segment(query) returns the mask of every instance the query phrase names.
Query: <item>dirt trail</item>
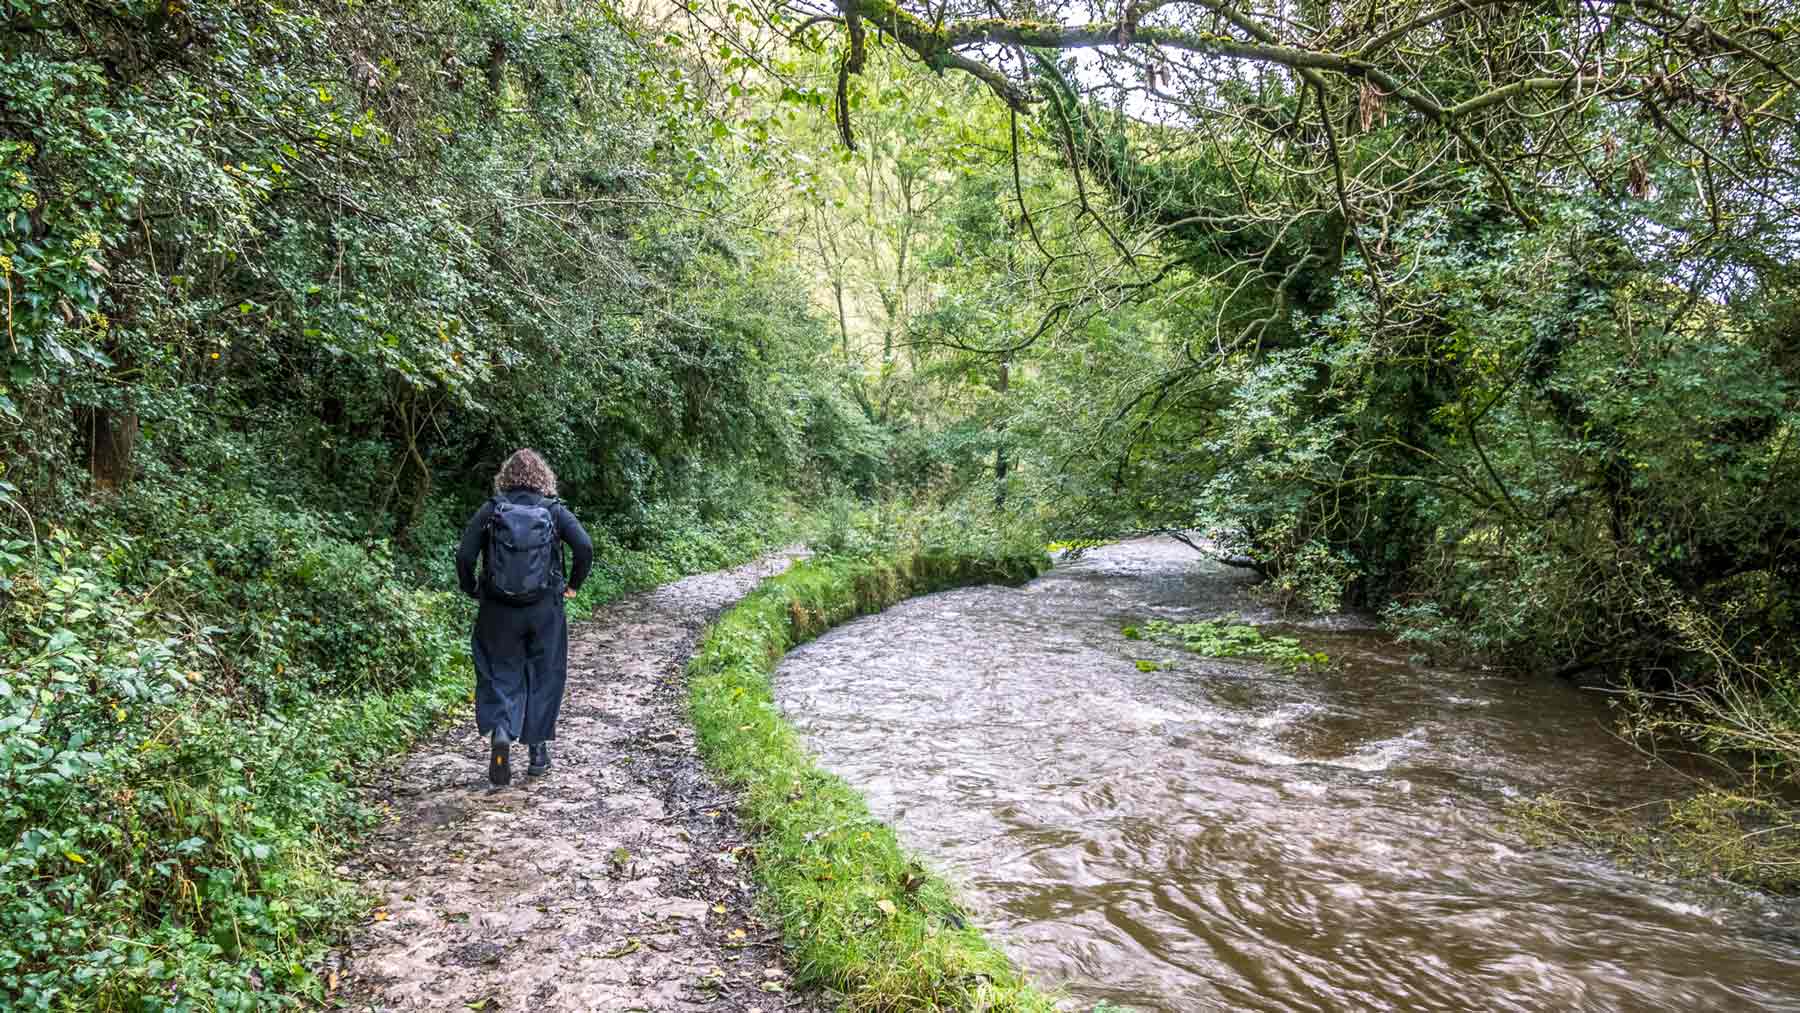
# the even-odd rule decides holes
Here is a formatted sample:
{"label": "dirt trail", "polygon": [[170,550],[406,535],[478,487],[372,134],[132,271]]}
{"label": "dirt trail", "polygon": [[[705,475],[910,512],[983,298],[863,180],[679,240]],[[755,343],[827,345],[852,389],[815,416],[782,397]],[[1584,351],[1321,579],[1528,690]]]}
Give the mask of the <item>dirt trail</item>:
{"label": "dirt trail", "polygon": [[484,744],[467,725],[422,746],[393,768],[376,788],[390,816],[350,865],[350,870],[383,904],[350,945],[340,997],[357,1010],[435,1010],[525,1013],[556,1011],[779,1010],[816,1007],[816,1001],[791,994],[776,931],[750,917],[750,886],[730,796],[714,784],[700,765],[686,713],[683,668],[705,623],[792,559],[786,553],[729,571],[697,576],[608,605],[571,630],[569,681],[549,777],[516,777],[512,786],[494,791],[486,784]]}

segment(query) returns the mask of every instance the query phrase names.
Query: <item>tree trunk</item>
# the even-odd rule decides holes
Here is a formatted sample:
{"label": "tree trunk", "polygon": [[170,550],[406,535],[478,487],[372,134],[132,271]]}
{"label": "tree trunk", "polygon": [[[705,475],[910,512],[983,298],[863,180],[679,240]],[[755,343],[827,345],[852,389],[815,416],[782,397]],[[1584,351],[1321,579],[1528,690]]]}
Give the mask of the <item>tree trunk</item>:
{"label": "tree trunk", "polygon": [[[996,428],[997,441],[995,451],[995,508],[1004,508],[1006,496],[1006,484],[1009,466],[1004,439],[1005,424],[1001,422]],[[1009,387],[1010,373],[1010,355],[1002,355],[999,360],[996,390],[1001,396],[1002,405]]]}
{"label": "tree trunk", "polygon": [[[80,459],[88,470],[92,487],[95,492],[117,491],[131,483],[134,471],[135,449],[140,429],[140,417],[135,408],[118,405],[116,401],[111,405],[78,406],[75,413]],[[115,339],[106,343],[102,349],[112,363],[110,372],[115,381],[132,373],[135,365],[131,353]],[[114,317],[114,326],[127,323],[135,317],[135,306],[122,305]],[[119,392],[126,389],[123,383],[113,388]],[[134,239],[128,254],[138,246]]]}
{"label": "tree trunk", "polygon": [[134,411],[90,407],[78,413],[84,459],[96,491],[115,491],[128,484],[132,476],[135,446],[139,430],[139,415]]}
{"label": "tree trunk", "polygon": [[497,97],[501,90],[509,57],[508,45],[500,39],[491,39],[490,48],[484,69],[487,83],[491,94]]}
{"label": "tree trunk", "polygon": [[836,303],[837,319],[840,331],[840,344],[842,361],[846,368],[850,367],[852,361],[848,342],[847,317],[844,300],[844,288],[841,278],[834,275],[833,282],[833,290]]}

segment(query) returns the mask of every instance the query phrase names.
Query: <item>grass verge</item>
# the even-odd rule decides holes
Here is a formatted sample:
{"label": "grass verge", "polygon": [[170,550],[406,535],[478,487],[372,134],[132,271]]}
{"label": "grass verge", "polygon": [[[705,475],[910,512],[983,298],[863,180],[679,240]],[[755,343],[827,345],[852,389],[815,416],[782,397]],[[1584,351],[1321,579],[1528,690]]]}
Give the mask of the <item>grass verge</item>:
{"label": "grass verge", "polygon": [[1051,998],[1032,988],[979,931],[967,925],[947,884],[905,853],[891,828],[873,818],[859,792],[816,766],[773,702],[770,675],[785,651],[843,622],[924,593],[981,583],[1019,584],[1041,573],[1048,561],[1040,556],[977,557],[928,553],[895,558],[811,561],[767,581],[711,627],[689,665],[691,708],[704,758],[725,782],[743,791],[743,816],[758,838],[756,876],[795,959],[798,979],[842,994],[848,1009],[863,1011],[932,1010],[1050,1011]]}

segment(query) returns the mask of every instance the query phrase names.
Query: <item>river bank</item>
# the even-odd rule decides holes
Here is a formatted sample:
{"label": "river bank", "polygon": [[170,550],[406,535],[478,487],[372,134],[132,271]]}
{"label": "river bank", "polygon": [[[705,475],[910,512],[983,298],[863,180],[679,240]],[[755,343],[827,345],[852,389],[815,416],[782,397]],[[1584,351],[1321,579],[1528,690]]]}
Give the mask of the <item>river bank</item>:
{"label": "river bank", "polygon": [[1097,550],[1019,589],[982,587],[916,599],[840,628],[789,654],[775,674],[776,700],[826,767],[863,792],[875,817],[976,903],[974,917],[1035,981],[1065,986],[1076,999],[1150,1010],[1236,1009],[1795,1009],[1791,983],[1800,968],[1793,904],[1716,885],[1646,880],[1583,848],[1534,848],[1508,827],[1513,802],[1575,784],[1624,806],[1683,791],[1688,785],[1613,737],[1603,699],[1555,682],[1420,666],[1368,625],[1341,616],[1290,630],[1334,660],[1321,670],[1294,672],[1243,659],[1213,659],[1125,637],[1121,628],[1154,619],[1183,623],[1235,613],[1256,624],[1278,619],[1244,595],[1248,582],[1169,542],[1133,542]]}
{"label": "river bank", "polygon": [[691,712],[706,762],[736,789],[745,821],[757,835],[755,873],[766,909],[773,913],[805,981],[825,989],[848,1011],[943,1011],[981,1009],[1001,1013],[1049,1013],[1052,998],[1034,988],[962,913],[963,899],[900,844],[891,828],[873,817],[858,790],[820,769],[774,705],[769,675],[785,651],[857,616],[879,611],[918,594],[971,585],[1017,585],[1042,572],[1048,561],[1041,554],[981,555],[917,552],[863,559],[829,558],[769,581],[712,627],[689,668]]}

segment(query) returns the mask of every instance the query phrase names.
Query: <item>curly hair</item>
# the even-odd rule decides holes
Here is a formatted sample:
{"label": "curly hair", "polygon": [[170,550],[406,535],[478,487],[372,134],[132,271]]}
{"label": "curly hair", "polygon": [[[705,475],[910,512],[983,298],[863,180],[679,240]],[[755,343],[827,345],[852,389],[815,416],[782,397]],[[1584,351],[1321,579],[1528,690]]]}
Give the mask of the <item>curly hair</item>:
{"label": "curly hair", "polygon": [[547,497],[557,496],[557,481],[554,473],[546,461],[534,450],[523,448],[516,451],[503,462],[494,478],[494,490],[498,493],[519,489],[528,489]]}

